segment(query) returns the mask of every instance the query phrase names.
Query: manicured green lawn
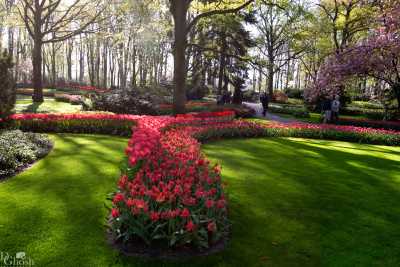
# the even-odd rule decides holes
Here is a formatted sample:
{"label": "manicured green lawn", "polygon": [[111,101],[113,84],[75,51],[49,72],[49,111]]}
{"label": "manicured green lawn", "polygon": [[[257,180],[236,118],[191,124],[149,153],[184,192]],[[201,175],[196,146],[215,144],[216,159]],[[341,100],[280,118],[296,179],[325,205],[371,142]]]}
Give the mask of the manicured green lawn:
{"label": "manicured green lawn", "polygon": [[114,190],[118,174],[118,166],[122,159],[127,139],[102,136],[76,135],[54,135],[55,148],[50,155],[25,172],[0,184],[0,250],[12,253],[23,251],[36,262],[37,266],[243,266],[400,266],[400,148],[361,145],[337,142],[296,139],[259,139],[222,141],[205,145],[204,150],[211,160],[223,164],[223,175],[228,187],[233,234],[229,247],[222,253],[211,257],[176,263],[149,262],[120,256],[106,244],[104,223],[108,212],[105,207],[107,194]]}
{"label": "manicured green lawn", "polygon": [[69,103],[55,101],[54,98],[48,98],[46,97],[44,102],[40,104],[33,103],[31,98],[21,98],[17,100],[15,108],[16,113],[73,113],[78,112],[83,108],[79,105],[72,105]]}
{"label": "manicured green lawn", "polygon": [[297,139],[250,139],[224,141],[207,145],[203,147],[210,159],[221,162],[223,169],[223,176],[229,184],[229,188],[234,241],[231,249],[239,252],[237,258],[244,265],[257,263],[261,259],[266,258],[270,266],[400,266],[400,147],[370,146],[339,142]]}

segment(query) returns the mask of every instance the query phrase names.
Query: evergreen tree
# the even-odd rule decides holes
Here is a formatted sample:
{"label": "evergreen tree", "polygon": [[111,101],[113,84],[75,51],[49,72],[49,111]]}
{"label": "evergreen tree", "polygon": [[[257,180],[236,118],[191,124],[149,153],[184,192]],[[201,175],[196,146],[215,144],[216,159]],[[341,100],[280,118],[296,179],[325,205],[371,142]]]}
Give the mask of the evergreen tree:
{"label": "evergreen tree", "polygon": [[13,64],[12,60],[11,55],[8,54],[6,49],[0,57],[0,119],[3,119],[10,115],[15,105],[16,99],[16,89],[15,84],[11,70],[13,68]]}

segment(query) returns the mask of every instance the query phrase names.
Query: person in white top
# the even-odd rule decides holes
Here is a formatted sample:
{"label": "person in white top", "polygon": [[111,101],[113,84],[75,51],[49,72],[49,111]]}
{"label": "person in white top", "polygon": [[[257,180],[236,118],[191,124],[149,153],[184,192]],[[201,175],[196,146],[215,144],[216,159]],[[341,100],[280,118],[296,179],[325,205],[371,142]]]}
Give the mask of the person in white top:
{"label": "person in white top", "polygon": [[335,122],[339,120],[339,113],[341,105],[340,100],[340,98],[337,94],[332,102],[331,107],[332,112],[331,119],[332,117],[332,122]]}

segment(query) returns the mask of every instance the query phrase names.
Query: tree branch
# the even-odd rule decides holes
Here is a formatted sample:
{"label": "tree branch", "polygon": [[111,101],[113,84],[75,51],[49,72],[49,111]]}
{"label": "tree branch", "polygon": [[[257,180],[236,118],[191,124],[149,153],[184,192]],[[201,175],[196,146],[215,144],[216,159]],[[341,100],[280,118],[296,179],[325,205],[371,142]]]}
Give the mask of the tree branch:
{"label": "tree branch", "polygon": [[187,32],[189,32],[198,22],[200,20],[203,18],[204,18],[215,15],[225,14],[236,13],[250,5],[250,4],[254,2],[254,0],[249,0],[240,6],[235,8],[229,9],[218,10],[214,10],[202,13],[198,15],[188,24],[187,28]]}

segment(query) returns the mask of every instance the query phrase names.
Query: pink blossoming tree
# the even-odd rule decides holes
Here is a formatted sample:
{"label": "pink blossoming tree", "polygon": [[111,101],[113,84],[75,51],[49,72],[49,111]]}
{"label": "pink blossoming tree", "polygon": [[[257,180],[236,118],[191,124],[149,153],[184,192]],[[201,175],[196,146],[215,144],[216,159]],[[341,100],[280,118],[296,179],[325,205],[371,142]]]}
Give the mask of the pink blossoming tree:
{"label": "pink blossoming tree", "polygon": [[397,4],[390,8],[378,19],[379,27],[372,31],[368,38],[361,41],[352,47],[346,48],[343,52],[333,55],[327,59],[320,69],[315,83],[305,94],[307,101],[314,103],[322,97],[342,94],[343,86],[348,79],[356,77],[371,77],[384,82],[389,87],[396,98],[400,107],[400,4]]}

